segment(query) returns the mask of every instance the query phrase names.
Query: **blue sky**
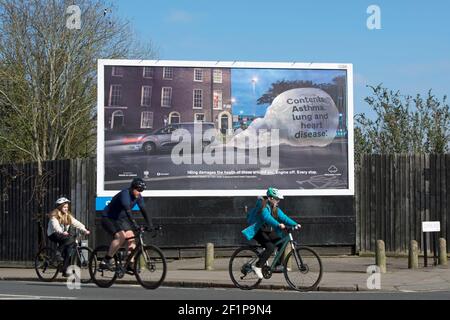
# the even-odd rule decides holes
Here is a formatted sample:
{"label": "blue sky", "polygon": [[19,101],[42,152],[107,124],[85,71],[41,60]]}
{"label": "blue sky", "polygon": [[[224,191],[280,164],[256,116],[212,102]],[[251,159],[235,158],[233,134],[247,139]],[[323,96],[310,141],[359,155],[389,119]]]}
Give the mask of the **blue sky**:
{"label": "blue sky", "polygon": [[291,81],[298,80],[311,81],[318,84],[327,83],[331,83],[334,78],[338,76],[345,76],[347,72],[336,70],[297,70],[263,69],[232,69],[231,77],[232,81],[232,95],[235,100],[233,104],[233,114],[239,114],[250,115],[264,116],[267,108],[269,104],[257,105],[257,99],[259,98],[270,89],[272,83],[283,80]]}
{"label": "blue sky", "polygon": [[[130,20],[142,41],[151,40],[159,49],[159,58],[171,60],[212,60],[270,62],[321,62],[354,63],[355,113],[368,112],[368,105],[362,100],[371,92],[365,86],[381,84],[406,94],[426,93],[430,88],[440,97],[450,93],[450,7],[450,0],[419,1],[405,0],[356,0],[348,1],[316,0],[312,1],[290,0],[229,0],[225,1],[211,0],[116,0],[117,14]],[[381,10],[381,30],[369,30],[366,26],[368,5],[377,4]]]}

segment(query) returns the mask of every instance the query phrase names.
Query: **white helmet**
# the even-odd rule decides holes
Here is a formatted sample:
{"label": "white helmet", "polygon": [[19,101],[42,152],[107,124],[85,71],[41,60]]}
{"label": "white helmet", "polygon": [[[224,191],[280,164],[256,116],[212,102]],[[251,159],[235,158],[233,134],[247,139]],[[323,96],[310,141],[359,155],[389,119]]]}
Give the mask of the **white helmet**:
{"label": "white helmet", "polygon": [[59,206],[66,203],[70,203],[71,201],[68,199],[64,197],[60,197],[62,198],[57,199],[55,204],[57,205],[55,206]]}

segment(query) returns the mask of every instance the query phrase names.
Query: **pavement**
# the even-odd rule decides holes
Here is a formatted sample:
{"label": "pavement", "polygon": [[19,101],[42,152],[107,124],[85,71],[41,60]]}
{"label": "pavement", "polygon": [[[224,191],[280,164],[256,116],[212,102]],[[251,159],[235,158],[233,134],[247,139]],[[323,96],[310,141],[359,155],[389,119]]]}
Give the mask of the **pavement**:
{"label": "pavement", "polygon": [[[324,270],[322,279],[318,287],[317,291],[341,292],[370,291],[399,292],[417,292],[450,291],[450,266],[430,266],[424,269],[423,265],[419,265],[419,269],[408,269],[408,259],[403,257],[387,257],[387,272],[379,275],[380,289],[370,290],[367,284],[376,283],[375,278],[369,274],[367,270],[369,266],[374,265],[375,257],[343,256],[321,256]],[[205,288],[234,288],[228,272],[229,258],[218,258],[214,260],[213,270],[209,271],[204,270],[204,258],[194,258],[192,259],[168,259],[168,272],[163,285],[167,287]],[[36,281],[37,277],[34,269],[6,267],[8,268],[0,268],[0,280],[7,281]],[[290,290],[282,274],[273,274],[271,279],[264,279],[258,288],[273,290]],[[122,279],[116,283],[130,284],[136,284],[136,279],[131,276],[126,276]],[[58,277],[56,281],[66,281],[66,278]]]}

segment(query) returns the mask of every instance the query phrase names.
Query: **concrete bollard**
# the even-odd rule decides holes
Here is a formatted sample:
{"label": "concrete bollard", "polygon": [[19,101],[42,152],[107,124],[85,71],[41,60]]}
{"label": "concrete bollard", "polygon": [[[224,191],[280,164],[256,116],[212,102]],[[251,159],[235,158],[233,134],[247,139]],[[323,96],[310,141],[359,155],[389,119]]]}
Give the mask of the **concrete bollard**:
{"label": "concrete bollard", "polygon": [[386,259],[385,248],[385,244],[383,240],[377,240],[376,245],[376,265],[380,268],[380,272],[382,273],[386,273]]}
{"label": "concrete bollard", "polygon": [[447,266],[448,262],[447,261],[447,246],[446,241],[444,238],[440,238],[439,241],[439,264],[443,266]]}
{"label": "concrete bollard", "polygon": [[408,269],[418,269],[419,265],[419,249],[418,242],[414,240],[411,240],[409,250]]}
{"label": "concrete bollard", "polygon": [[214,260],[214,244],[210,243],[208,243],[206,244],[205,255],[205,270],[213,270]]}

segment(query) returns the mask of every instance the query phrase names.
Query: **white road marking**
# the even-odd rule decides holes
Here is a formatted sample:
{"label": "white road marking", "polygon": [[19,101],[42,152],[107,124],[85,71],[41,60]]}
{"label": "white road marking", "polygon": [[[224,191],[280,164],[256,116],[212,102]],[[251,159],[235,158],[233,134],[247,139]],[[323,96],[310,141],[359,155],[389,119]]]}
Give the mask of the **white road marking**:
{"label": "white road marking", "polygon": [[63,297],[47,296],[43,296],[23,295],[4,294],[0,294],[0,300],[10,300],[29,299],[36,300],[45,299],[49,299],[68,300],[74,300],[78,298],[74,297]]}

